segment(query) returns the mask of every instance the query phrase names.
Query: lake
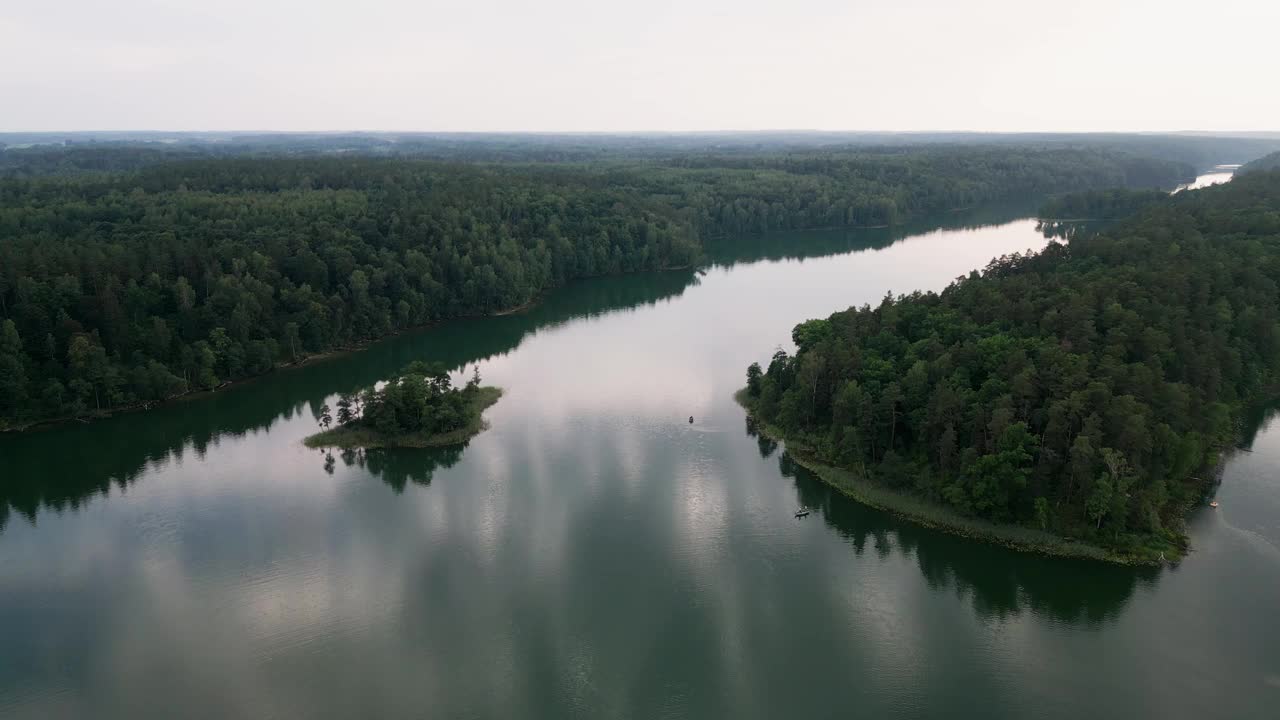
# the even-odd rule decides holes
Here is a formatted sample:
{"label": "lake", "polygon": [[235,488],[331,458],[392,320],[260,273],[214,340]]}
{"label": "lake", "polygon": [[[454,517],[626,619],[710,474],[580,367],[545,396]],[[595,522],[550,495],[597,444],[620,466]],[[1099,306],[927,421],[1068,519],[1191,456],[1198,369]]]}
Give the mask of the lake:
{"label": "lake", "polygon": [[[0,718],[272,717],[608,718],[953,717],[990,718],[1276,718],[1280,693],[1280,422],[1262,415],[1248,448],[1233,455],[1216,495],[1222,507],[1197,509],[1189,520],[1193,552],[1177,567],[1137,569],[1027,555],[923,529],[847,500],[789,461],[782,449],[750,432],[732,396],[751,361],[765,361],[799,321],[914,289],[937,289],[995,256],[1045,244],[1024,208],[987,208],[901,229],[798,233],[712,242],[708,270],[642,274],[573,283],[524,313],[451,323],[155,411],[0,440]],[[438,360],[507,390],[486,416],[493,427],[458,449],[326,454],[303,447],[321,406],[416,359]],[[792,517],[801,505],[818,508],[809,518]]]}

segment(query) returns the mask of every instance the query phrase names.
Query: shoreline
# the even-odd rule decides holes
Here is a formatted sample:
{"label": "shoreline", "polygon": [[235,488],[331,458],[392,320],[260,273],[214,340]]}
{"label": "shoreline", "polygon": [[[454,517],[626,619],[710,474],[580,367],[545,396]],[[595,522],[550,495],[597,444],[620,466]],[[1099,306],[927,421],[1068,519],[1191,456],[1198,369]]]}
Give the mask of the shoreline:
{"label": "shoreline", "polygon": [[[461,315],[394,330],[384,335],[302,356],[295,361],[275,364],[270,370],[259,374],[226,381],[213,388],[192,389],[166,398],[105,409],[89,411],[82,415],[35,419],[20,425],[0,425],[0,435],[47,431],[75,423],[88,424],[117,416],[142,412],[182,402],[201,399],[207,394],[232,389],[266,378],[277,372],[291,370],[358,352],[380,342],[404,335],[424,331],[448,322],[460,320],[502,317],[525,312],[541,304],[548,294],[579,281],[605,277],[616,277],[647,272],[671,272],[689,270],[703,270],[716,264],[708,264],[704,246],[695,262],[682,265],[578,277],[563,284],[538,291],[527,301],[516,306],[488,312]],[[827,225],[746,234],[751,235],[767,235],[772,232],[782,232],[828,230],[866,230],[896,227],[912,223],[917,219],[914,214],[890,224],[876,225]],[[1003,202],[1009,199],[921,214],[925,217],[966,211],[986,204]],[[728,233],[708,237],[703,239],[719,239],[733,235]]]}
{"label": "shoreline", "polygon": [[267,372],[222,382],[215,387],[194,389],[162,399],[119,406],[110,409],[89,411],[82,415],[38,419],[22,425],[0,426],[0,435],[39,432],[77,423],[85,425],[117,416],[138,413],[184,402],[199,400],[210,394],[232,389],[268,378],[277,372],[286,372],[360,352],[375,344],[402,336],[432,329],[449,322],[504,317],[526,312],[540,305],[548,295],[575,282],[606,277],[616,277],[647,272],[673,272],[701,266],[687,264],[614,274],[585,276],[571,280],[563,285],[548,288],[538,293],[528,301],[516,306],[485,313],[461,315],[394,330],[388,333],[352,344],[339,346],[303,356],[292,362],[277,363]]}
{"label": "shoreline", "polygon": [[861,504],[893,515],[911,523],[950,534],[1001,546],[1017,551],[1055,557],[1091,560],[1129,566],[1162,567],[1166,562],[1175,563],[1182,557],[1171,558],[1164,561],[1119,553],[1100,546],[1017,525],[999,524],[962,515],[951,508],[915,495],[886,487],[868,477],[859,475],[851,470],[828,465],[815,458],[804,443],[789,438],[777,428],[759,420],[747,400],[744,388],[734,393],[734,399],[746,412],[760,434],[785,445],[786,451],[796,463],[804,467],[833,489]]}
{"label": "shoreline", "polygon": [[[424,331],[451,321],[501,317],[518,314],[535,308],[550,294],[575,282],[605,277],[616,277],[647,272],[672,272],[692,269],[696,271],[718,266],[707,262],[704,246],[695,262],[682,265],[578,277],[563,284],[538,291],[527,301],[518,305],[494,311],[461,315],[394,330],[388,333],[352,344],[339,346],[303,356],[291,362],[276,363],[269,371],[226,381],[213,388],[199,388],[161,399],[90,411],[82,415],[34,419],[24,424],[0,426],[0,435],[45,431],[76,423],[87,424],[117,416],[147,411],[181,402],[201,399],[207,394],[232,389],[269,377],[276,372],[291,370],[337,358],[363,350],[377,343],[404,335]],[[918,221],[914,213],[893,223],[878,225],[826,225],[751,233],[747,235],[767,235],[773,232],[790,232],[828,230],[868,230],[898,227]],[[1011,198],[921,214],[924,218],[967,211],[987,205],[1016,200]],[[718,234],[703,239],[721,239],[733,234]],[[1034,218],[1034,211],[1027,216]]]}

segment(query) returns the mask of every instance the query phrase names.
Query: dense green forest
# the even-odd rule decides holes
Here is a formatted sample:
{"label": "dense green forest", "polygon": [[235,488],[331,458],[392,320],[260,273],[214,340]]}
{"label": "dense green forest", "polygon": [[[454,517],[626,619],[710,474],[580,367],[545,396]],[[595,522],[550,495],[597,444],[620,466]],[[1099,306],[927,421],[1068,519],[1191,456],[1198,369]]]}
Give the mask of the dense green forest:
{"label": "dense green forest", "polygon": [[351,346],[407,327],[523,306],[548,289],[579,277],[689,265],[698,260],[704,237],[807,227],[881,225],[992,200],[1098,187],[1172,185],[1192,172],[1188,165],[1099,150],[931,147],[919,149],[682,157],[669,161],[489,165],[362,157],[238,157],[163,162],[132,171],[0,180],[0,425],[19,427],[44,418],[91,415],[122,406],[141,405],[261,373],[315,353]]}
{"label": "dense green forest", "polygon": [[1060,220],[1077,220],[1118,219],[1130,216],[1146,206],[1169,201],[1171,197],[1168,192],[1161,190],[1140,190],[1121,188],[1108,189],[1079,192],[1056,197],[1042,205],[1039,212],[1041,218]]}
{"label": "dense green forest", "polygon": [[1266,171],[1280,169],[1280,152],[1275,152],[1244,164],[1237,172],[1244,173]]}
{"label": "dense green forest", "polygon": [[1051,243],[1041,254],[1005,256],[938,293],[888,297],[876,307],[854,308],[795,326],[795,355],[779,351],[764,371],[757,363],[748,370],[748,401],[759,418],[814,449],[820,460],[870,475],[883,483],[993,521],[1026,525],[1138,554],[1174,550],[1182,543],[1181,516],[1202,491],[1219,450],[1235,441],[1246,410],[1274,398],[1280,373],[1280,172],[1247,174],[1228,184],[1177,195],[1102,233],[1077,235],[1067,244]]}
{"label": "dense green forest", "polygon": [[307,438],[306,445],[313,447],[424,447],[462,443],[483,428],[481,413],[502,395],[498,388],[482,386],[478,368],[462,388],[455,388],[446,369],[440,365],[432,366],[417,360],[403,368],[398,375],[379,387],[369,387],[358,393],[342,393],[333,412],[327,404],[321,407],[318,422],[323,431]]}

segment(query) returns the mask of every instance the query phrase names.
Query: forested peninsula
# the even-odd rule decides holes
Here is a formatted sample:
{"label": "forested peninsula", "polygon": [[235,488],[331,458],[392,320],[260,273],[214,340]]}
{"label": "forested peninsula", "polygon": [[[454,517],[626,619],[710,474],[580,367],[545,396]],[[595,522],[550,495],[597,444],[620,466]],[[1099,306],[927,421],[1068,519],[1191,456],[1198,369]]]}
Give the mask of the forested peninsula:
{"label": "forested peninsula", "polygon": [[[703,238],[795,228],[883,225],[999,199],[1112,186],[1169,186],[1193,174],[1189,164],[1118,151],[1083,148],[938,147],[699,153],[584,163],[469,163],[361,156],[188,158],[181,151],[69,147],[69,155],[89,153],[89,171],[50,150],[6,151],[2,165],[18,176],[32,157],[57,172],[0,180],[0,429],[26,427],[44,420],[101,415],[219,386],[331,350],[351,347],[401,330],[456,317],[496,313],[528,304],[545,291],[580,277],[696,264]],[[112,154],[144,153],[147,162]]]}
{"label": "forested peninsula", "polygon": [[914,293],[802,323],[794,328],[795,355],[779,351],[765,369],[753,363],[741,399],[764,430],[787,440],[799,459],[848,492],[942,528],[994,537],[1019,547],[1132,562],[1175,560],[1187,548],[1182,519],[1212,481],[1219,454],[1237,440],[1245,413],[1276,399],[1280,381],[1280,171],[1241,175],[1232,183],[1176,195],[1099,234],[1078,234],[1037,254],[1005,256],[938,293]]}

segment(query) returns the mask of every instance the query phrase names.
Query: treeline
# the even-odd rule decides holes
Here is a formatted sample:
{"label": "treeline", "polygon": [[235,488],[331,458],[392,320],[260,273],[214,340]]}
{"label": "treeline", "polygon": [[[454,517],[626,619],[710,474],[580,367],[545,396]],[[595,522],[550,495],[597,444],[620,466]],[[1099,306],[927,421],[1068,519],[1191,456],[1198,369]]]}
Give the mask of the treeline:
{"label": "treeline", "polygon": [[1040,218],[1059,220],[1085,220],[1116,219],[1128,217],[1147,206],[1168,201],[1171,196],[1163,190],[1136,190],[1123,188],[1101,189],[1068,194],[1053,198],[1041,206],[1039,213]]}
{"label": "treeline", "polygon": [[699,259],[700,237],[801,227],[885,224],[987,200],[1129,182],[1174,184],[1191,171],[1186,165],[1090,151],[1035,151],[1018,148],[932,148],[924,150],[724,161],[720,167],[704,158],[683,167],[667,163],[516,165],[459,164],[366,158],[235,158],[161,163],[132,172],[0,181],[0,425],[19,426],[44,418],[85,415],[155,401],[268,371],[276,365],[447,318],[492,313],[526,304],[542,292],[579,277],[690,265]]}
{"label": "treeline", "polygon": [[85,145],[59,146],[40,146],[16,149],[0,149],[0,177],[23,178],[132,171],[151,165],[182,160],[206,159],[211,156],[211,151],[203,147],[186,145],[174,147],[153,143],[142,144],[94,143]]}
{"label": "treeline", "polygon": [[1270,171],[1280,169],[1280,152],[1274,152],[1245,164],[1236,172],[1243,174],[1244,173]]}
{"label": "treeline", "polygon": [[1219,163],[1242,163],[1280,149],[1280,138],[1106,133],[918,133],[794,131],[658,133],[401,133],[367,132],[331,133],[135,132],[82,132],[0,133],[0,175],[32,175],[133,169],[169,159],[343,155],[496,163],[570,163],[635,161],[660,162],[702,155],[748,159],[793,154],[847,154],[851,152],[935,151],[947,147],[1017,148],[1043,150],[1082,150],[1130,155],[1188,164],[1203,170]]}
{"label": "treeline", "polygon": [[445,367],[416,361],[403,368],[399,374],[379,387],[369,387],[358,393],[342,393],[336,405],[336,412],[332,413],[327,404],[321,407],[319,424],[326,432],[335,421],[338,429],[368,429],[388,438],[407,435],[435,436],[462,430],[477,419],[480,409],[472,406],[482,390],[478,367],[463,388],[455,388]]}
{"label": "treeline", "polygon": [[797,354],[777,353],[766,371],[756,364],[748,370],[748,394],[757,416],[810,446],[825,460],[979,517],[1049,530],[1151,557],[1182,545],[1181,515],[1201,491],[1218,451],[1234,440],[1246,409],[1275,397],[1280,360],[1280,173],[1258,173],[1218,187],[1183,193],[1103,234],[1075,236],[1068,245],[1054,243],[1038,254],[1003,257],[938,293],[915,293],[799,324],[793,334]]}
{"label": "treeline", "polygon": [[893,225],[926,214],[1015,198],[1038,198],[1051,193],[1109,187],[1168,187],[1195,175],[1192,166],[1130,155],[1087,150],[1051,150],[936,147],[925,150],[895,149],[851,153],[773,154],[754,156],[685,156],[671,162],[671,169],[648,169],[633,179],[646,194],[670,197],[674,206],[694,211],[700,232],[735,234],[818,227]]}

